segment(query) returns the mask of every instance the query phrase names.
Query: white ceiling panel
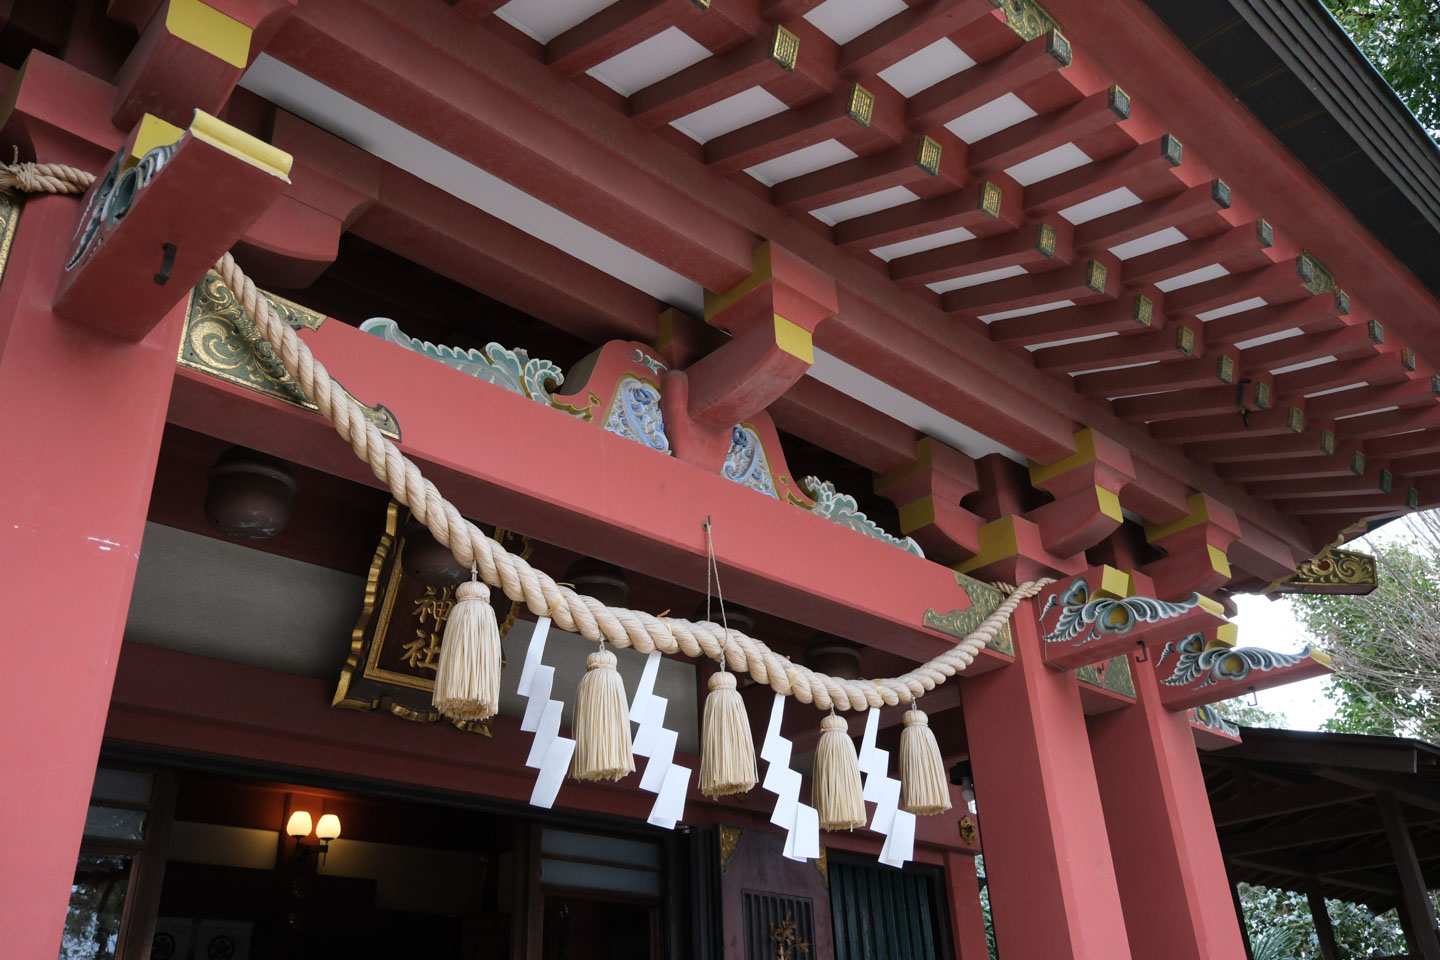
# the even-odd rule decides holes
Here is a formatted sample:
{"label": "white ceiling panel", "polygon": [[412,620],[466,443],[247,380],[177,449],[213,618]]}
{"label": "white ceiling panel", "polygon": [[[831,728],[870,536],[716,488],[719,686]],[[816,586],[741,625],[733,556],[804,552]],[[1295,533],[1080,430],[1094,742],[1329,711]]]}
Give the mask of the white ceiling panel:
{"label": "white ceiling panel", "polygon": [[1025,345],[1025,350],[1032,352],[1049,347],[1066,346],[1086,342],[1106,339],[1119,336],[1119,332],[1111,331],[1110,332],[1046,342],[1042,343]]}
{"label": "white ceiling panel", "polygon": [[1012,92],[1007,94],[946,123],[945,127],[966,143],[973,143],[1032,117],[1036,116],[1037,112]]}
{"label": "white ceiling panel", "polygon": [[1268,305],[1268,301],[1260,297],[1254,297],[1195,315],[1198,319],[1205,322],[1234,315]]}
{"label": "white ceiling panel", "polygon": [[919,199],[917,195],[903,186],[896,186],[877,192],[810,211],[811,215],[831,226],[846,220],[898,206]]}
{"label": "white ceiling panel", "polygon": [[1102,216],[1142,203],[1140,198],[1125,186],[1059,211],[1059,215],[1075,225],[1079,225]]}
{"label": "white ceiling panel", "polygon": [[1330,363],[1336,362],[1337,358],[1333,355],[1305,361],[1269,370],[1269,374],[1278,375],[1319,366]]}
{"label": "white ceiling panel", "polygon": [[702,144],[709,140],[747,125],[783,112],[788,109],[786,104],[761,87],[756,86],[696,111],[672,122],[674,128]]}
{"label": "white ceiling panel", "polygon": [[1027,186],[1090,163],[1092,159],[1073,143],[1067,143],[1006,169],[1006,172],[1022,186]]}
{"label": "white ceiling panel", "polygon": [[847,43],[891,17],[908,9],[903,0],[825,0],[803,16],[838,44]]}
{"label": "white ceiling panel", "polygon": [[996,321],[1038,314],[1074,306],[1075,302],[1070,300],[1056,302],[1015,309],[991,314],[981,315],[977,318],[988,324]]}
{"label": "white ceiling panel", "polygon": [[1303,331],[1298,327],[1237,342],[1234,346],[1238,349],[1242,350],[1268,343],[1275,342],[1303,335]]}
{"label": "white ceiling panel", "polygon": [[1163,292],[1170,292],[1229,275],[1229,270],[1217,263],[1188,272],[1156,283],[1156,287]]}
{"label": "white ceiling panel", "polygon": [[548,44],[553,38],[575,26],[612,4],[615,0],[525,0],[512,0],[495,11],[496,16],[543,44]]}
{"label": "white ceiling panel", "polygon": [[857,157],[856,153],[833,138],[745,169],[746,173],[768,186],[831,166]]}
{"label": "white ceiling panel", "polygon": [[1015,265],[985,272],[926,284],[929,289],[936,293],[943,293],[953,290],[966,288],[1023,275],[1028,272],[1024,266]]}
{"label": "white ceiling panel", "polygon": [[651,85],[709,57],[710,51],[677,27],[670,28],[622,52],[587,71],[592,76],[627,98],[637,91]]}
{"label": "white ceiling panel", "polygon": [[1109,252],[1122,261],[1187,241],[1188,237],[1175,227],[1169,227],[1162,230],[1110,248]]}
{"label": "white ceiling panel", "polygon": [[926,251],[974,239],[974,234],[962,227],[955,228],[872,249],[870,252],[887,262],[896,258]]}
{"label": "white ceiling panel", "polygon": [[879,72],[878,76],[903,96],[908,98],[916,93],[975,65],[975,61],[947,38],[943,38]]}

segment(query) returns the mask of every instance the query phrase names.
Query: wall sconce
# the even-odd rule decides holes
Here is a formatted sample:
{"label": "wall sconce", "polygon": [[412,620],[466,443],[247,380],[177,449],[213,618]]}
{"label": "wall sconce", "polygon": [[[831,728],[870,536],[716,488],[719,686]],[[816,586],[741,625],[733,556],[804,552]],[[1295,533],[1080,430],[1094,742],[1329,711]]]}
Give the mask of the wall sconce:
{"label": "wall sconce", "polygon": [[[309,854],[318,852],[323,864],[331,841],[338,839],[341,833],[341,824],[337,814],[323,814],[320,818],[318,824],[313,824],[310,812],[298,810],[291,813],[286,826],[286,834],[297,841],[297,861],[302,863]],[[303,839],[311,835],[312,829],[320,844],[307,844]]]}

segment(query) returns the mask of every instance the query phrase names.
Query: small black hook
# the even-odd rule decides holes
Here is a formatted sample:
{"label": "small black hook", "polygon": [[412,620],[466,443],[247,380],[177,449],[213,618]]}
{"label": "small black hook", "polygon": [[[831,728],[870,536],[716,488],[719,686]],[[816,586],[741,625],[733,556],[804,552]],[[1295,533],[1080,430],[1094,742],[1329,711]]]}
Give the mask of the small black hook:
{"label": "small black hook", "polygon": [[155,284],[163,286],[169,282],[177,251],[176,245],[172,243],[163,244],[162,262],[159,271],[153,277]]}
{"label": "small black hook", "polygon": [[1148,652],[1143,640],[1137,640],[1136,643],[1139,648],[1140,652],[1136,659],[1136,663],[1144,663],[1149,661]]}

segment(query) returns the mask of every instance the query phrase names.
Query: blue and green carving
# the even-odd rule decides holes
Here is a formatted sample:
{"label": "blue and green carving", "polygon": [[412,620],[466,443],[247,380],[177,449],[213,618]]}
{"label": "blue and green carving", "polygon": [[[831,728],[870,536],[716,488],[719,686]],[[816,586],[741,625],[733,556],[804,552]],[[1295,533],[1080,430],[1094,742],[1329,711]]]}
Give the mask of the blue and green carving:
{"label": "blue and green carving", "polygon": [[1167,643],[1157,663],[1157,668],[1164,664],[1173,652],[1176,656],[1176,666],[1170,677],[1161,681],[1168,686],[1187,686],[1204,677],[1198,686],[1203,688],[1223,681],[1242,682],[1253,672],[1266,672],[1279,668],[1293,666],[1311,657],[1312,649],[1309,645],[1297,654],[1285,654],[1258,647],[1231,647],[1223,645],[1207,648],[1204,633],[1194,633],[1177,642]]}
{"label": "blue and green carving", "polygon": [[1059,603],[1060,613],[1056,626],[1043,638],[1050,643],[1069,643],[1078,639],[1081,644],[1100,639],[1104,634],[1128,634],[1140,623],[1153,623],[1181,616],[1200,604],[1200,596],[1194,593],[1188,600],[1178,602],[1164,601],[1141,596],[1119,599],[1104,597],[1092,599],[1089,585],[1084,578],[1077,578],[1063,594],[1051,594],[1040,614],[1041,621]]}

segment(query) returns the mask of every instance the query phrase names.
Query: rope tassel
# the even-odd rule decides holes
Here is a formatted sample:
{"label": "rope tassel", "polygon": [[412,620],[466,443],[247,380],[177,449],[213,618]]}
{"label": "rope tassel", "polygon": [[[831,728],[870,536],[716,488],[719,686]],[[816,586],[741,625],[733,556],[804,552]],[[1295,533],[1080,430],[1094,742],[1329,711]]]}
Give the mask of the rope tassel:
{"label": "rope tassel", "polygon": [[488,719],[498,712],[501,667],[501,641],[496,616],[489,599],[489,588],[477,579],[459,584],[456,590],[456,601],[447,617],[438,663],[432,702],[442,715],[453,719],[474,721]]}
{"label": "rope tassel", "polygon": [[943,813],[951,808],[948,779],[935,735],[928,725],[928,716],[916,706],[904,714],[904,726],[900,741],[900,777],[902,784],[902,798],[901,809],[917,815],[933,815]]}
{"label": "rope tassel", "polygon": [[573,733],[576,744],[571,774],[575,779],[585,781],[618,780],[635,771],[628,706],[624,683],[616,667],[617,659],[613,652],[603,648],[587,656],[586,671],[578,687],[573,723]]}
{"label": "rope tassel", "polygon": [[754,745],[744,701],[737,689],[735,676],[726,670],[711,675],[708,682],[709,692],[704,707],[702,723],[702,752],[700,772],[700,789],[703,795],[713,798],[748,793],[758,780]]}
{"label": "rope tassel", "polygon": [[848,725],[845,719],[832,713],[823,719],[821,725],[822,733],[815,752],[812,791],[812,801],[818,813],[820,829],[828,831],[849,830],[866,825],[866,812],[856,750],[848,732]]}

